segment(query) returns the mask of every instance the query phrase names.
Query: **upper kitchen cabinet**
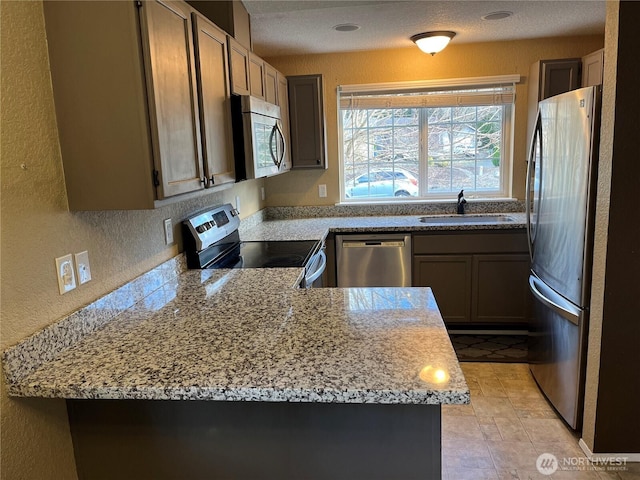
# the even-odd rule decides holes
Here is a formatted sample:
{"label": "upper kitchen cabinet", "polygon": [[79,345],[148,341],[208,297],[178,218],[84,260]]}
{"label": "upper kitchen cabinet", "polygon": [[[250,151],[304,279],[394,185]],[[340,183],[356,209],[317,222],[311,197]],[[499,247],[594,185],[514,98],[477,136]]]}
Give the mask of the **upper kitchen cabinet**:
{"label": "upper kitchen cabinet", "polygon": [[322,75],[303,75],[287,77],[289,102],[292,169],[327,168],[326,155],[326,142]]}
{"label": "upper kitchen cabinet", "polygon": [[[211,78],[210,60],[204,58],[212,51],[209,44],[196,56],[191,8],[183,2],[45,2],[44,7],[56,112],[69,206],[70,210],[116,210],[153,208],[163,204],[163,199],[204,189],[208,173],[214,175],[218,167],[203,163],[203,138],[207,149],[207,138],[222,138],[225,133],[213,134],[213,130],[226,128],[215,112],[223,111],[217,104],[212,112],[200,112],[216,104],[213,100],[220,92],[212,93],[209,88],[199,89],[197,78]],[[196,58],[207,71],[196,69]],[[204,96],[199,103],[198,90]],[[221,62],[220,69],[228,68]]]}
{"label": "upper kitchen cabinet", "polygon": [[270,65],[265,62],[264,65],[264,85],[265,101],[274,104],[281,106],[279,102],[278,91],[278,73],[276,69]]}
{"label": "upper kitchen cabinet", "polygon": [[537,102],[546,98],[578,88],[580,85],[580,77],[582,60],[578,58],[570,59],[543,60],[536,62],[531,66],[530,75],[529,93]]}
{"label": "upper kitchen cabinet", "polygon": [[233,142],[231,127],[229,71],[228,66],[227,35],[210,22],[195,12],[193,16],[195,30],[196,70],[198,74],[198,91],[202,150],[207,186],[216,186],[221,184],[235,181],[234,159],[232,146]]}
{"label": "upper kitchen cabinet", "polygon": [[541,60],[532,64],[530,68],[528,92],[528,113],[527,134],[528,142],[530,142],[533,131],[537,113],[538,102],[542,100],[580,87],[581,83],[581,70],[582,60],[579,58],[565,59]]}
{"label": "upper kitchen cabinet", "polygon": [[265,73],[265,62],[259,57],[252,52],[249,52],[249,71],[250,95],[265,100],[265,83],[264,79]]}
{"label": "upper kitchen cabinet", "polygon": [[230,70],[231,93],[238,95],[249,95],[251,87],[250,78],[250,71],[249,50],[238,42],[233,37],[228,37],[228,50]]}
{"label": "upper kitchen cabinet", "polygon": [[604,59],[604,49],[600,49],[587,55],[582,58],[582,87],[585,87],[597,85],[601,85],[603,81]]}
{"label": "upper kitchen cabinet", "polygon": [[191,17],[191,10],[185,3],[144,2],[140,8],[143,50],[145,63],[152,142],[159,199],[200,189],[203,177],[197,98],[196,78]]}
{"label": "upper kitchen cabinet", "polygon": [[252,50],[251,34],[250,29],[250,18],[248,12],[240,0],[187,0],[187,3],[194,8],[220,28],[233,37],[237,42],[248,50]]}

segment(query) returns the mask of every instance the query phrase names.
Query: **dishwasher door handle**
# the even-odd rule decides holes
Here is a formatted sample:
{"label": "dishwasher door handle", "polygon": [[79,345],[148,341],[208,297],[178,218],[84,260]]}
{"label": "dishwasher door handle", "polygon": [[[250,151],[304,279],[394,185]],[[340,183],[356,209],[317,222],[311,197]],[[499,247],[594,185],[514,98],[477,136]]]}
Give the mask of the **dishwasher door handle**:
{"label": "dishwasher door handle", "polygon": [[344,248],[354,248],[371,247],[375,248],[378,247],[391,247],[396,248],[405,246],[405,242],[401,240],[391,240],[387,241],[381,240],[379,241],[343,241],[342,246]]}

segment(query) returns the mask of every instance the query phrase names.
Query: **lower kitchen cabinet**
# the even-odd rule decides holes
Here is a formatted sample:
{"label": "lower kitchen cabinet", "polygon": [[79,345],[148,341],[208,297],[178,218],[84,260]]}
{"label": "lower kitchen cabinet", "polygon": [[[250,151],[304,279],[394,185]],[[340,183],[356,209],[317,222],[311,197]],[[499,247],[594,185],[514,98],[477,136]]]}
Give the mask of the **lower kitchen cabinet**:
{"label": "lower kitchen cabinet", "polygon": [[527,323],[529,258],[525,232],[482,231],[477,233],[463,232],[426,235],[414,235],[413,286],[431,286],[440,311],[447,325],[492,326],[523,326]]}
{"label": "lower kitchen cabinet", "polygon": [[439,310],[447,323],[467,323],[471,321],[471,291],[472,269],[472,257],[468,255],[415,255],[413,262],[413,280],[414,286],[428,286],[432,288]]}
{"label": "lower kitchen cabinet", "polygon": [[472,309],[472,322],[487,324],[523,324],[527,322],[526,313],[528,297],[529,254],[498,254],[494,255],[473,255],[472,293],[471,297]]}

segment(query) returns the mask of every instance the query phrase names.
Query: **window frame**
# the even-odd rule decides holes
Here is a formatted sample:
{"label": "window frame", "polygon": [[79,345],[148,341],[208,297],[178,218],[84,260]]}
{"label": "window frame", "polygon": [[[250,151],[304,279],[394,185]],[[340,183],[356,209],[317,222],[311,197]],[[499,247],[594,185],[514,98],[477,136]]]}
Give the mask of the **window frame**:
{"label": "window frame", "polygon": [[[498,87],[511,86],[511,102],[495,102],[504,106],[502,123],[500,174],[502,186],[501,191],[487,192],[471,192],[467,197],[492,200],[512,197],[515,105],[515,85],[520,82],[520,75],[503,75],[497,76],[385,83],[337,86],[337,112],[339,164],[339,182],[340,204],[417,203],[424,203],[455,199],[458,192],[427,193],[428,157],[427,133],[428,122],[420,120],[418,125],[420,139],[418,165],[418,179],[421,197],[372,197],[346,198],[344,151],[344,138],[343,111],[341,107],[341,99],[348,94],[376,94],[411,93],[459,90],[469,90]],[[426,107],[419,112],[420,117],[426,116]]]}

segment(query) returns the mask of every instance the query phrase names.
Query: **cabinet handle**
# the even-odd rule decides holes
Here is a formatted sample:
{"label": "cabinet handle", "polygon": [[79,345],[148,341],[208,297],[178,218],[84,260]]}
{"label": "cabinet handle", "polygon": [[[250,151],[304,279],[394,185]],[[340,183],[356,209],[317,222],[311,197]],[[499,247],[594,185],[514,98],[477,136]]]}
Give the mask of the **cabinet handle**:
{"label": "cabinet handle", "polygon": [[213,174],[210,178],[203,178],[199,181],[204,185],[204,188],[209,188],[215,185],[215,179]]}

